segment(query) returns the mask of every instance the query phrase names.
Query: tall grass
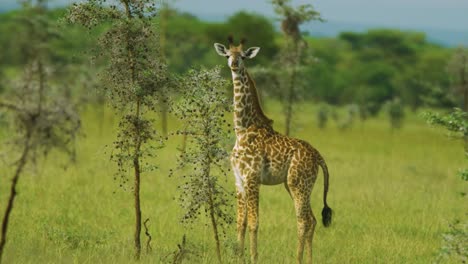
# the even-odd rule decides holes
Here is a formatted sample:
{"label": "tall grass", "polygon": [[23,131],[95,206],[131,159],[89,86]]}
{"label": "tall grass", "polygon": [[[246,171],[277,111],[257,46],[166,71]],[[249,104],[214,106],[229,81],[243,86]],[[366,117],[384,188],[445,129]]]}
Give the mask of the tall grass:
{"label": "tall grass", "polygon": [[[293,135],[308,141],[322,153],[326,160],[331,174],[330,183],[329,203],[334,210],[334,221],[331,227],[326,229],[319,225],[314,236],[314,260],[318,263],[431,263],[437,255],[442,241],[442,233],[448,230],[448,224],[453,218],[463,218],[467,208],[459,193],[468,191],[455,174],[457,169],[465,166],[462,143],[444,137],[441,130],[432,129],[414,116],[410,116],[411,122],[392,134],[387,120],[373,119],[342,132],[333,123],[322,130],[316,126],[315,108],[306,105],[301,107],[295,119],[298,126]],[[109,161],[110,148],[104,147],[115,138],[115,118],[107,112],[104,120],[99,120],[91,108],[84,112],[84,136],[77,141],[77,163],[64,166],[66,159],[54,153],[41,162],[43,170],[39,171],[30,168],[21,180],[18,187],[19,193],[13,214],[4,259],[7,263],[133,263],[132,231],[133,215],[131,186],[118,187],[119,181],[113,181],[114,164]],[[143,218],[150,218],[153,251],[147,255],[143,254],[141,263],[166,263],[172,260],[171,254],[185,233],[196,254],[186,263],[214,263],[216,259],[215,251],[210,241],[211,227],[198,225],[185,230],[179,223],[180,209],[175,199],[177,181],[168,177],[168,170],[174,166],[181,138],[172,137],[157,159],[160,169],[142,176],[143,181],[141,193]],[[260,205],[259,258],[260,263],[294,263],[296,246],[296,223],[292,201],[282,185],[261,187]],[[4,211],[8,184],[14,166],[3,162],[0,166],[0,211]],[[235,228],[233,224],[223,240],[225,244],[224,259],[234,264]],[[315,216],[320,215],[323,178],[319,175],[312,197],[312,205]],[[275,103],[266,106],[267,114],[274,119],[276,129],[283,131],[280,108]],[[226,181],[226,186],[234,192],[233,176]],[[9,136],[4,130],[1,141]],[[170,122],[169,127],[175,128],[177,124]]]}

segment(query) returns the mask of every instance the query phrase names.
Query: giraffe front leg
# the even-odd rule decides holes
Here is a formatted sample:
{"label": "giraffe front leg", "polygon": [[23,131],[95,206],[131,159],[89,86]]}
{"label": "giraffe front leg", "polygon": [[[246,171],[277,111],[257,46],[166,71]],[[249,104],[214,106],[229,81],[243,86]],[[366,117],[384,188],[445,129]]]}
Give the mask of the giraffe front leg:
{"label": "giraffe front leg", "polygon": [[238,252],[239,256],[243,257],[244,255],[244,248],[245,236],[247,224],[247,209],[246,204],[245,195],[242,191],[238,191],[237,194],[237,232],[238,248]]}
{"label": "giraffe front leg", "polygon": [[257,240],[259,221],[259,183],[251,183],[246,191],[247,205],[247,218],[249,230],[250,245],[251,263],[257,263],[258,256],[257,251]]}
{"label": "giraffe front leg", "polygon": [[235,158],[235,154],[234,152],[231,162],[236,181],[237,199],[237,230],[238,252],[239,256],[243,257],[244,253],[244,249],[245,235],[247,224],[247,212],[246,195],[244,185],[244,178],[240,171],[238,162]]}

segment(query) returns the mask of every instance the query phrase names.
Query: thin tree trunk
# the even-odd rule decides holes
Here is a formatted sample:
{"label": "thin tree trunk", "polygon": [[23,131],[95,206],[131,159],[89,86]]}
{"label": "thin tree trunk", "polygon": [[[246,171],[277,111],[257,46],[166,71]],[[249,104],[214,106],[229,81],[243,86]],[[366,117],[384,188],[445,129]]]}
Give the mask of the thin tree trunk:
{"label": "thin tree trunk", "polygon": [[[141,177],[140,158],[141,140],[140,135],[141,131],[140,130],[140,101],[141,100],[137,99],[135,113],[135,121],[136,131],[134,140],[135,142],[135,147],[133,161],[135,181],[134,184],[134,196],[135,218],[135,232],[134,236],[135,246],[135,258],[139,261],[141,254],[141,217],[140,194],[140,186],[141,182],[140,175]],[[133,84],[135,81],[134,74],[132,74]]]}
{"label": "thin tree trunk", "polygon": [[294,88],[296,77],[296,71],[295,66],[292,71],[290,84],[288,97],[287,100],[285,122],[286,127],[285,130],[285,135],[288,136],[290,135],[292,116],[294,100]]}
{"label": "thin tree trunk", "polygon": [[141,217],[140,192],[141,177],[140,159],[139,161],[140,155],[141,144],[140,135],[140,102],[141,101],[137,100],[136,109],[136,119],[135,124],[136,126],[135,145],[134,159],[133,160],[135,181],[134,184],[134,196],[135,218],[135,231],[134,235],[135,251],[135,258],[139,261],[141,254]]}
{"label": "thin tree trunk", "polygon": [[16,189],[17,184],[20,176],[27,162],[27,157],[30,149],[31,129],[30,127],[27,132],[26,139],[23,151],[21,156],[18,162],[18,165],[15,172],[10,189],[10,194],[7,206],[2,221],[2,226],[0,244],[0,264],[2,261],[2,257],[4,252],[4,248],[6,243],[6,238],[8,227],[9,219],[11,212],[13,208],[15,198],[17,194]]}
{"label": "thin tree trunk", "polygon": [[220,242],[219,237],[215,215],[214,208],[214,203],[212,195],[212,188],[210,183],[209,201],[210,211],[210,216],[213,230],[215,242],[216,242],[216,250],[217,256],[219,263],[222,263],[221,252]]}
{"label": "thin tree trunk", "polygon": [[[30,143],[35,123],[27,126],[23,152],[22,153],[20,158],[18,161],[18,166],[15,172],[10,189],[10,194],[6,210],[4,216],[2,220],[2,226],[0,244],[0,264],[2,259],[2,258],[6,241],[6,236],[8,228],[9,219],[11,212],[13,208],[15,198],[17,194],[16,189],[17,184],[20,176],[27,162],[27,157],[29,153],[30,149]],[[37,106],[36,118],[41,115],[44,101],[44,93],[46,85],[46,78],[43,65],[41,59],[36,62],[38,63],[37,68],[38,66],[37,72],[39,79],[38,101]]]}
{"label": "thin tree trunk", "polygon": [[[140,102],[139,98],[137,98],[135,110],[135,116],[134,125],[136,126],[136,130],[134,140],[135,144],[135,148],[133,156],[134,178],[134,197],[135,219],[134,245],[135,249],[135,259],[139,261],[141,254],[141,217],[140,194],[140,185],[141,183],[140,178],[141,174],[140,161],[141,138],[140,123],[140,114],[141,110]],[[128,55],[129,63],[130,63],[131,79],[132,84],[136,84],[136,77],[135,60],[133,50],[130,39],[130,36],[127,34],[126,38]],[[122,0],[125,6],[125,10],[127,18],[131,20],[133,17],[129,4],[129,0]]]}
{"label": "thin tree trunk", "polygon": [[134,189],[134,193],[135,219],[136,220],[135,225],[134,241],[135,245],[135,257],[138,261],[140,259],[141,251],[141,244],[140,240],[141,228],[141,218],[140,195],[140,173],[141,173],[140,169],[139,158],[137,154],[134,158],[134,170],[135,178]]}
{"label": "thin tree trunk", "polygon": [[136,124],[135,145],[135,149],[133,162],[134,168],[134,174],[135,178],[134,187],[134,196],[135,218],[135,231],[134,235],[135,251],[135,259],[139,260],[141,255],[141,217],[140,192],[141,177],[140,156],[141,143],[140,136],[140,102],[141,101],[137,100],[135,113],[136,117],[135,126]]}
{"label": "thin tree trunk", "polygon": [[[216,251],[219,264],[222,263],[221,253],[221,249],[216,219],[215,214],[215,207],[213,197],[214,187],[210,181],[210,172],[211,160],[209,152],[205,153],[204,167],[204,171],[205,183],[208,187],[208,199],[210,214],[210,218],[213,230],[214,239],[216,244]],[[208,142],[210,138],[209,127],[205,129],[205,138]],[[210,143],[207,143],[207,147],[208,145]]]}
{"label": "thin tree trunk", "polygon": [[294,42],[293,66],[292,70],[290,83],[286,105],[285,122],[285,135],[289,137],[291,130],[291,124],[292,120],[293,108],[295,92],[295,85],[296,81],[297,69],[296,67],[298,63],[298,44]]}

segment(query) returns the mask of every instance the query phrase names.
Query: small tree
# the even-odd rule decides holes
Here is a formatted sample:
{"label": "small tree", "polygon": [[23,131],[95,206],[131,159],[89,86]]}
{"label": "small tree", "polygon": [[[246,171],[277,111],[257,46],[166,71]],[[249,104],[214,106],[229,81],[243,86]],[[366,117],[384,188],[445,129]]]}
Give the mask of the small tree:
{"label": "small tree", "polygon": [[6,209],[2,219],[2,225],[0,243],[0,263],[2,260],[10,216],[14,206],[14,202],[17,195],[17,185],[25,168],[31,161],[35,161],[48,153],[54,148],[65,152],[71,156],[74,154],[72,142],[80,126],[80,121],[72,103],[65,98],[59,96],[63,87],[54,87],[49,80],[52,76],[53,66],[51,60],[52,52],[48,41],[57,36],[53,31],[52,27],[45,18],[46,7],[46,1],[39,0],[35,2],[23,2],[23,8],[26,15],[20,19],[19,25],[26,28],[29,34],[24,36],[22,47],[23,51],[29,56],[25,62],[24,71],[18,81],[13,82],[11,92],[4,94],[5,98],[0,98],[0,116],[5,114],[11,126],[7,129],[14,129],[12,140],[14,151],[20,151],[20,156],[16,159],[15,168]]}
{"label": "small tree", "polygon": [[123,182],[128,182],[127,175],[132,172],[134,179],[133,191],[134,195],[135,225],[134,238],[135,258],[140,259],[141,247],[140,237],[142,221],[141,215],[140,194],[141,174],[146,171],[153,170],[154,166],[142,167],[143,159],[154,156],[154,149],[160,146],[152,143],[157,139],[153,121],[147,113],[156,109],[156,102],[161,101],[162,88],[168,87],[169,78],[165,64],[161,61],[157,37],[151,20],[156,16],[156,7],[153,0],[120,0],[107,5],[105,0],[88,0],[87,2],[75,4],[71,7],[67,16],[68,21],[82,25],[90,29],[98,25],[108,24],[109,28],[100,37],[97,57],[108,60],[108,65],[100,75],[100,89],[106,92],[113,107],[122,114],[119,124],[119,129],[116,141],[114,143],[115,151],[111,157],[118,165],[118,175]]}
{"label": "small tree", "polygon": [[293,107],[298,98],[296,86],[298,85],[298,73],[302,62],[304,62],[303,56],[307,48],[307,44],[299,28],[300,25],[310,21],[317,20],[322,21],[320,13],[315,10],[311,4],[302,5],[294,9],[290,4],[290,0],[271,0],[275,11],[281,18],[281,28],[285,37],[285,43],[280,52],[279,59],[280,68],[288,73],[290,79],[283,83],[281,88],[286,94],[283,101],[282,99],[285,112],[285,134],[288,135],[290,134],[293,111]]}
{"label": "small tree", "polygon": [[25,167],[31,162],[35,162],[39,157],[47,155],[52,149],[57,149],[65,152],[72,158],[74,158],[73,141],[80,126],[80,120],[71,103],[64,98],[59,97],[50,93],[50,86],[43,78],[48,75],[42,70],[39,63],[32,63],[26,69],[21,81],[15,86],[16,94],[13,98],[8,99],[9,102],[4,101],[0,101],[0,112],[5,111],[12,121],[16,136],[13,140],[15,149],[19,149],[21,154],[15,163],[16,167],[11,186],[6,210],[2,220],[2,231],[0,243],[0,264],[4,249],[9,219],[17,192],[16,187]]}
{"label": "small tree", "polygon": [[187,150],[179,161],[178,169],[184,169],[182,173],[183,183],[178,187],[181,192],[179,200],[184,212],[182,223],[193,223],[198,217],[202,209],[210,220],[216,245],[216,252],[219,263],[221,261],[221,248],[218,228],[231,223],[233,218],[231,213],[232,205],[230,201],[232,196],[219,182],[219,176],[222,175],[226,177],[225,160],[228,156],[224,144],[230,136],[225,128],[231,126],[226,122],[225,115],[230,112],[231,103],[225,94],[227,83],[220,75],[220,67],[210,70],[190,71],[182,86],[183,100],[177,105],[175,113],[184,123],[184,127],[179,133],[188,134]]}

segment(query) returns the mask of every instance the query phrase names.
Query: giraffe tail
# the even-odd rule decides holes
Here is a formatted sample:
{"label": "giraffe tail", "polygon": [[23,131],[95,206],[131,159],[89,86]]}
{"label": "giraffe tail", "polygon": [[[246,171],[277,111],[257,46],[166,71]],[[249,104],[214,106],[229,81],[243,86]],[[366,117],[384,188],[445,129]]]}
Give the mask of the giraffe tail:
{"label": "giraffe tail", "polygon": [[322,169],[324,177],[324,190],[323,197],[324,207],[322,211],[322,222],[325,227],[326,227],[330,226],[332,219],[332,209],[328,206],[327,201],[327,197],[329,185],[329,175],[327,166],[324,159],[320,155],[319,164]]}

